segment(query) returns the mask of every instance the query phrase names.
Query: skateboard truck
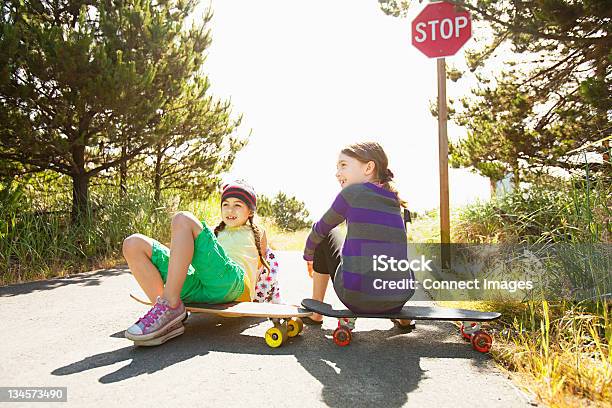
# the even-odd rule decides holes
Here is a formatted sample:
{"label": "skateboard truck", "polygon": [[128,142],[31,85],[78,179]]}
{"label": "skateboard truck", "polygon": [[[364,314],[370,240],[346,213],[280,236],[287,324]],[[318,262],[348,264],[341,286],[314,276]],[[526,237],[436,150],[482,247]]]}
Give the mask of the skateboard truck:
{"label": "skateboard truck", "polygon": [[297,336],[302,332],[304,326],[302,321],[299,317],[287,319],[273,318],[271,320],[274,326],[268,329],[265,334],[265,338],[266,344],[270,347],[275,348],[280,346],[286,342],[288,338]]}

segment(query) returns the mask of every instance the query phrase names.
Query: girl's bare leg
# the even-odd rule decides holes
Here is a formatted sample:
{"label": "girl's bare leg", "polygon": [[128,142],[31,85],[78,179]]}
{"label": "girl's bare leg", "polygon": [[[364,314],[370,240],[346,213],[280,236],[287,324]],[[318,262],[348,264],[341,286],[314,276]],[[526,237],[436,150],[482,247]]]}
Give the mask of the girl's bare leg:
{"label": "girl's bare leg", "polygon": [[[323,302],[330,276],[327,274],[322,274],[315,271],[313,273],[313,293],[312,298],[319,301]],[[323,318],[323,316],[317,313],[313,313],[310,319],[317,321],[321,321]]]}
{"label": "girl's bare leg", "polygon": [[151,261],[152,253],[152,240],[147,236],[140,234],[134,234],[123,240],[123,254],[127,262],[131,272],[149,299],[154,303],[159,295],[160,297],[163,292],[163,281],[159,272]]}
{"label": "girl's bare leg", "polygon": [[175,307],[179,304],[180,298],[180,293],[187,275],[188,269],[193,257],[195,240],[203,228],[201,222],[192,214],[188,212],[179,212],[172,217],[170,256],[167,280],[166,285],[163,290],[163,296],[169,303],[171,307]]}

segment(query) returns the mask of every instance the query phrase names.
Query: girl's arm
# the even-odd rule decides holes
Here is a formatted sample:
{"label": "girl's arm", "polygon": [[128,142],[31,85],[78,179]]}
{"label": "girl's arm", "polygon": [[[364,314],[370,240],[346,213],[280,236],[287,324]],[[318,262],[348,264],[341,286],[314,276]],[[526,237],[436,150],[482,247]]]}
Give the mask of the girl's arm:
{"label": "girl's arm", "polygon": [[346,214],[349,208],[348,201],[346,197],[346,190],[349,188],[345,188],[338,194],[331,207],[323,216],[319,221],[314,224],[306,242],[303,259],[307,261],[312,261],[313,259],[315,249],[319,244],[329,233],[332,229],[341,223],[346,220]]}

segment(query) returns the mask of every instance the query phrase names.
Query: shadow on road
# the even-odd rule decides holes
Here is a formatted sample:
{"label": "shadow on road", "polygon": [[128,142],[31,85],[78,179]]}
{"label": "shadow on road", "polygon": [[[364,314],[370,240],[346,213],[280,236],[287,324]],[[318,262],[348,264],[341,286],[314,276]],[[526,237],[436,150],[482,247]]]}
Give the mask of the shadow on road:
{"label": "shadow on road", "polygon": [[[416,389],[426,374],[420,366],[420,358],[458,358],[469,359],[475,364],[484,364],[489,357],[473,351],[467,344],[444,342],[452,334],[437,324],[429,322],[410,334],[401,333],[397,328],[386,330],[356,331],[352,345],[343,348],[335,345],[331,339],[332,331],[318,327],[307,327],[302,335],[291,339],[279,349],[270,349],[261,337],[247,334],[238,334],[263,322],[263,319],[226,319],[210,316],[192,316],[186,325],[185,334],[159,347],[145,348],[131,345],[112,351],[91,356],[52,371],[53,376],[66,376],[126,361],[131,362],[117,370],[101,377],[98,382],[105,384],[114,383],[144,374],[150,374],[184,361],[200,356],[204,357],[211,352],[233,353],[266,356],[290,355],[295,357],[302,367],[323,385],[321,400],[329,406],[380,406],[395,407],[404,405],[408,398],[407,394]],[[222,375],[234,367],[209,365],[203,360],[201,364],[206,367],[209,375]],[[272,381],[282,390],[283,377],[282,373]],[[111,337],[124,337],[121,330]]]}
{"label": "shadow on road", "polygon": [[117,267],[117,268],[101,270],[100,271],[77,274],[62,278],[57,278],[37,281],[0,287],[0,297],[8,297],[31,293],[41,291],[50,290],[69,285],[92,286],[98,286],[102,283],[102,279],[131,272],[126,268]]}

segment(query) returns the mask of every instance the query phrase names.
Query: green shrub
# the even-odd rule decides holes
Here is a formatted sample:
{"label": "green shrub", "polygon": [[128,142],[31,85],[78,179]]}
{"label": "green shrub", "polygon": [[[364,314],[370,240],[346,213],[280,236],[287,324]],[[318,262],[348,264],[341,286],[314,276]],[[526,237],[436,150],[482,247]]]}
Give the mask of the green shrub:
{"label": "green shrub", "polygon": [[611,242],[611,226],[610,222],[612,214],[612,187],[601,183],[592,184],[574,180],[557,180],[555,184],[547,182],[534,183],[527,189],[517,190],[500,198],[494,198],[490,201],[467,206],[459,211],[457,222],[453,227],[453,242],[494,243],[503,242],[507,243],[518,242],[528,243],[545,242]]}
{"label": "green shrub", "polygon": [[[205,199],[191,199],[187,202],[179,191],[163,195],[160,203],[156,203],[151,190],[136,185],[129,187],[125,195],[121,196],[116,187],[99,185],[90,189],[92,209],[79,223],[71,223],[66,191],[53,191],[43,197],[27,198],[14,189],[9,192],[4,189],[0,190],[0,273],[0,285],[78,272],[94,267],[105,259],[120,258],[123,239],[134,233],[142,233],[167,244],[170,239],[170,220],[173,213],[179,210],[191,211],[200,219],[212,226],[219,221],[219,197],[215,196]],[[46,207],[43,203],[53,202],[56,207]],[[23,201],[20,205],[8,204]]]}
{"label": "green shrub", "polygon": [[280,231],[291,232],[304,229],[309,228],[311,223],[308,219],[309,213],[305,208],[305,204],[294,197],[290,197],[280,191],[274,198],[270,198],[264,195],[258,195],[257,214],[261,217],[273,220],[274,224]]}
{"label": "green shrub", "polygon": [[305,208],[305,204],[294,197],[288,197],[285,193],[279,192],[275,197],[271,207],[272,207],[272,216],[277,226],[284,231],[296,231],[310,227],[310,222],[308,219],[309,213]]}

